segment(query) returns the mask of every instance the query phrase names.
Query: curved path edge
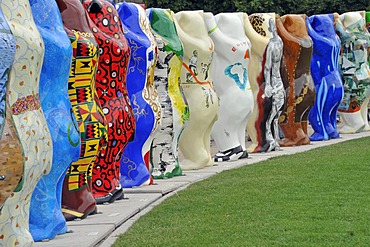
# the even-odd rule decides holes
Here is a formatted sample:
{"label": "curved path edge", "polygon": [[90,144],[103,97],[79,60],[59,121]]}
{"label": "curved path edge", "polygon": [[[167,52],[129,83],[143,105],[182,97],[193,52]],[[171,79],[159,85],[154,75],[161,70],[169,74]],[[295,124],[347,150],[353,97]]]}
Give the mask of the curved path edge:
{"label": "curved path edge", "polygon": [[184,176],[175,177],[170,179],[160,180],[155,180],[155,184],[150,186],[143,186],[124,190],[125,195],[125,199],[117,201],[112,204],[98,206],[99,214],[90,216],[83,220],[77,221],[67,222],[68,229],[72,232],[57,236],[54,240],[35,243],[34,246],[39,247],[81,247],[92,246],[106,247],[110,246],[115,242],[119,235],[126,232],[132,225],[137,220],[142,216],[171,196],[176,196],[176,193],[186,188],[191,184],[208,178],[223,171],[238,168],[242,166],[254,164],[277,156],[288,155],[302,152],[317,148],[334,144],[349,140],[370,136],[370,132],[363,132],[354,134],[341,134],[341,138],[325,141],[313,142],[309,145],[290,147],[286,147],[279,151],[256,154],[250,154],[251,158],[231,162],[221,163],[217,163],[213,166],[198,170],[184,172]]}

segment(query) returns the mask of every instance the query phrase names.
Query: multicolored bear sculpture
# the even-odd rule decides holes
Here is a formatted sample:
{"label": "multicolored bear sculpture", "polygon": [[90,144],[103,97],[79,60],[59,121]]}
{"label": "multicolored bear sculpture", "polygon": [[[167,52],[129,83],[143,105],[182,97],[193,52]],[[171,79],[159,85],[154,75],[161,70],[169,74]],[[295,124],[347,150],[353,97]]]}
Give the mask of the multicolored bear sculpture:
{"label": "multicolored bear sculpture", "polygon": [[182,86],[180,83],[180,79],[183,57],[183,48],[178,36],[172,15],[170,10],[151,8],[153,9],[147,10],[151,24],[152,31],[156,39],[158,46],[158,57],[154,74],[155,81],[162,109],[162,117],[160,129],[153,137],[153,143],[151,149],[151,156],[150,160],[152,168],[152,174],[153,178],[168,178],[181,175],[182,171],[179,164],[178,155],[178,141],[182,133],[184,126],[188,120],[189,114],[187,103],[184,97]]}

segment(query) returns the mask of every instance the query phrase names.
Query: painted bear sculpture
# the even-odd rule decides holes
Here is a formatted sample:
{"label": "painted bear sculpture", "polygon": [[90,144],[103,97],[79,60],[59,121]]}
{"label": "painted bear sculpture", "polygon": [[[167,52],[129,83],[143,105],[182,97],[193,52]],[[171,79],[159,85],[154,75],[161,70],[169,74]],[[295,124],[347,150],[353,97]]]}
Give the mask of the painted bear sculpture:
{"label": "painted bear sculpture", "polygon": [[181,82],[189,107],[189,122],[185,127],[179,141],[179,147],[182,157],[180,160],[180,167],[184,170],[200,169],[214,164],[210,150],[210,134],[213,126],[217,119],[219,108],[219,101],[213,85],[211,68],[212,64],[214,48],[214,44],[208,33],[204,20],[204,15],[203,11],[182,11],[174,14],[175,25],[180,39],[182,41],[184,52],[183,66],[181,74]]}
{"label": "painted bear sculpture", "polygon": [[311,71],[316,90],[316,100],[314,105],[309,114],[308,118],[314,131],[310,138],[311,141],[318,141],[336,138],[339,138],[336,121],[337,121],[338,108],[343,96],[343,87],[339,70],[339,63],[338,63],[340,47],[340,40],[335,32],[333,15],[314,15],[306,19],[306,23],[309,34],[313,41],[313,52],[311,62]]}
{"label": "painted bear sculpture", "polygon": [[107,139],[107,126],[105,117],[102,110],[96,90],[95,80],[95,76],[98,63],[98,45],[90,29],[91,21],[86,11],[79,0],[56,0],[60,10],[65,29],[72,45],[72,63],[68,83],[68,92],[74,114],[79,128],[81,145],[79,159],[71,164],[67,172],[63,183],[62,204],[62,210],[67,221],[77,219],[82,219],[97,212],[96,202],[91,190],[92,184],[92,171],[96,157],[101,150],[105,148],[105,143]]}
{"label": "painted bear sculpture", "polygon": [[177,34],[176,28],[170,10],[152,8],[147,11],[150,21],[152,30],[158,45],[158,57],[154,74],[155,82],[162,109],[162,116],[160,128],[153,137],[153,143],[151,147],[151,156],[150,160],[152,169],[152,175],[154,179],[159,178],[170,178],[174,176],[182,175],[182,171],[178,159],[178,141],[182,133],[184,127],[189,117],[189,113],[187,104],[180,81],[181,72],[183,57],[183,48],[180,40]]}
{"label": "painted bear sculpture", "polygon": [[[16,158],[22,160],[23,170],[22,177],[15,189],[6,199],[3,203],[0,209],[0,246],[28,246],[32,245],[34,241],[29,229],[29,218],[31,199],[32,194],[38,182],[43,175],[48,174],[51,168],[53,147],[52,139],[41,106],[39,92],[39,79],[44,56],[44,44],[41,36],[34,22],[30,5],[28,0],[17,0],[15,1],[3,0],[0,5],[6,20],[16,41],[16,50],[13,63],[10,70],[7,97],[7,101],[12,119],[22,148],[22,152],[16,156],[12,157],[12,159]],[[16,167],[19,163],[14,164]]]}
{"label": "painted bear sculpture", "polygon": [[[120,162],[124,148],[125,148],[130,140],[134,138],[135,128],[135,121],[126,86],[126,75],[130,57],[130,49],[127,41],[123,33],[122,25],[116,9],[109,2],[96,0],[87,0],[82,3],[88,11],[90,17],[94,24],[90,26],[92,32],[98,43],[99,49],[99,61],[96,76],[96,88],[102,108],[108,123],[108,138],[107,147],[99,153],[93,169],[92,184],[92,191],[96,201],[99,205],[107,202],[111,203],[124,195],[120,181]],[[91,7],[94,3],[98,7]]]}
{"label": "painted bear sculpture", "polygon": [[208,32],[215,45],[215,50],[212,63],[212,77],[215,90],[220,100],[219,102],[220,106],[218,118],[212,128],[211,135],[215,142],[219,150],[213,157],[215,162],[231,161],[247,157],[245,134],[247,123],[252,112],[254,104],[252,91],[248,77],[248,69],[249,65],[251,44],[244,31],[244,25],[241,19],[235,13],[221,13],[215,16],[211,13],[205,13],[204,17]]}

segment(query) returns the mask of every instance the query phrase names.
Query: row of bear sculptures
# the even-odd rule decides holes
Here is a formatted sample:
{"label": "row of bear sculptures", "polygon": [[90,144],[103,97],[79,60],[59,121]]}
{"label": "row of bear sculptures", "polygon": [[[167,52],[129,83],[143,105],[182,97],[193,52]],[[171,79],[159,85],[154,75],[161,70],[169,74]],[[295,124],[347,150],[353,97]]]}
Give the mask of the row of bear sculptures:
{"label": "row of bear sculptures", "polygon": [[[309,16],[293,14],[282,16],[272,13],[251,14],[241,13],[222,13],[215,15],[201,11],[182,11],[175,14],[169,10],[153,8],[146,10],[136,4],[126,2],[115,5],[103,0],[2,0],[0,4],[0,50],[2,58],[0,65],[0,246],[29,246],[35,241],[50,239],[67,231],[66,220],[82,219],[97,212],[96,204],[111,203],[123,197],[123,188],[152,184],[152,179],[168,178],[182,174],[182,170],[199,169],[219,162],[247,158],[249,153],[278,150],[282,147],[308,144],[312,141],[326,140],[339,137],[339,133],[352,133],[369,130],[367,111],[370,96],[369,38],[364,11]],[[211,135],[217,145],[218,153],[211,157],[210,146]],[[338,113],[344,125],[339,131],[336,124]],[[310,137],[306,132],[309,120],[314,132]],[[246,130],[253,143],[246,148]]]}

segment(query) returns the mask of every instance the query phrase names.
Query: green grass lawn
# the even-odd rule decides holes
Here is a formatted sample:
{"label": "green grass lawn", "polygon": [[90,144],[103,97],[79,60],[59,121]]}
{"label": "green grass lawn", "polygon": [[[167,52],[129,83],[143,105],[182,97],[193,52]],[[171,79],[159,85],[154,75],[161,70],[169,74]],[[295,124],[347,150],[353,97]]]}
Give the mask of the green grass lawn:
{"label": "green grass lawn", "polygon": [[113,246],[307,246],[370,246],[370,137],[349,141],[293,155],[277,157],[257,164],[223,172],[208,179],[194,184],[168,199],[138,220],[125,234],[121,235]]}

